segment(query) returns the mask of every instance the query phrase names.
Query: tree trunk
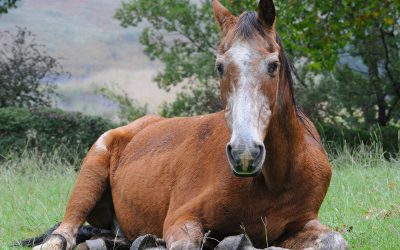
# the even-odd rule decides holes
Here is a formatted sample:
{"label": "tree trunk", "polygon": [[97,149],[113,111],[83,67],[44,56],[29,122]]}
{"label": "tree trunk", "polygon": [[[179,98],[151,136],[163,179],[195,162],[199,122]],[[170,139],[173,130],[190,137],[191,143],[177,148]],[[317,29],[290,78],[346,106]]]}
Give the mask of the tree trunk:
{"label": "tree trunk", "polygon": [[370,35],[367,38],[365,42],[366,50],[371,53],[364,53],[363,58],[364,62],[368,68],[368,74],[370,83],[373,87],[376,100],[376,104],[378,109],[378,115],[377,119],[380,126],[386,126],[388,122],[389,118],[387,115],[387,104],[385,101],[385,97],[386,95],[383,90],[381,86],[382,86],[381,80],[379,76],[378,62],[380,58],[379,57],[379,49],[380,47],[375,36],[378,32],[375,27],[372,27]]}

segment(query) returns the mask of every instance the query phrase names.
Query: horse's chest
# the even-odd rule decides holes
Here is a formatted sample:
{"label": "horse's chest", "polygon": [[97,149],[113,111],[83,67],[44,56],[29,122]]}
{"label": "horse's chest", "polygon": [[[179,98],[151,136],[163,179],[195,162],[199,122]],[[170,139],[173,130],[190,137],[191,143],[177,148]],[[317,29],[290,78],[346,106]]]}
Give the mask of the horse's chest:
{"label": "horse's chest", "polygon": [[279,212],[280,201],[275,199],[264,192],[242,193],[238,190],[238,192],[229,194],[222,192],[218,196],[213,198],[214,202],[210,203],[207,209],[207,227],[211,232],[224,237],[230,235],[245,233],[249,235],[253,242],[260,242],[257,245],[265,243],[266,236],[265,233],[268,232],[268,239],[273,240],[279,237],[282,233],[286,225],[286,221],[283,216]]}

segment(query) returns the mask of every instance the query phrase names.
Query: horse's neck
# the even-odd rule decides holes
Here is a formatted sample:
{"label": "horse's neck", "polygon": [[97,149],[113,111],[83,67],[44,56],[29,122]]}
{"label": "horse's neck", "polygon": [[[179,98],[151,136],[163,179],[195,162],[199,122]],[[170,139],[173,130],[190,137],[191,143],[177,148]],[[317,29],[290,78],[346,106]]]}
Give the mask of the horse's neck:
{"label": "horse's neck", "polygon": [[268,189],[273,192],[278,192],[284,190],[287,185],[290,184],[290,170],[296,165],[295,160],[300,149],[303,147],[304,129],[301,125],[297,117],[296,109],[292,99],[291,93],[288,90],[279,97],[285,99],[285,101],[277,100],[277,103],[272,115],[267,137],[265,141],[266,153],[267,151],[266,160],[263,169],[263,176]]}

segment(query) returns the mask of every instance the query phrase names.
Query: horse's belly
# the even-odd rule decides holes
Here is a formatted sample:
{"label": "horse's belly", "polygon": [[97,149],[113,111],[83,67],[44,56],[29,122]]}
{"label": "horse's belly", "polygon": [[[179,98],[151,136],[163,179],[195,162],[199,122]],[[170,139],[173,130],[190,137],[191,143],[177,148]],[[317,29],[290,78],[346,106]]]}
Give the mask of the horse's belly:
{"label": "horse's belly", "polygon": [[119,224],[122,231],[129,239],[133,239],[141,235],[148,234],[152,234],[162,237],[163,224],[168,210],[169,198],[170,197],[167,179],[159,176],[159,171],[148,171],[150,167],[158,168],[150,159],[146,161],[135,162],[126,166],[122,166],[122,168],[117,170],[114,175],[111,182],[111,187],[115,212]]}

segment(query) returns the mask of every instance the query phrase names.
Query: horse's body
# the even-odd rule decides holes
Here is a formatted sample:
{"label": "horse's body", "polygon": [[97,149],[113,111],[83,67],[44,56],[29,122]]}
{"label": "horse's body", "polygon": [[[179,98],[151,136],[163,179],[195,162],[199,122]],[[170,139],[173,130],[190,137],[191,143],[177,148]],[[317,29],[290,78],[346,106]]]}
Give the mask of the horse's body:
{"label": "horse's body", "polygon": [[[293,176],[289,183],[280,183],[273,181],[268,185],[275,185],[269,189],[263,175],[253,178],[242,178],[232,175],[227,158],[220,156],[225,154],[225,147],[230,135],[222,112],[215,114],[190,118],[163,119],[155,117],[145,117],[125,127],[108,132],[96,143],[89,154],[94,160],[98,155],[105,154],[112,159],[113,154],[118,161],[111,161],[109,168],[110,183],[116,217],[123,232],[130,240],[146,233],[165,235],[168,229],[181,221],[193,220],[202,224],[203,230],[216,234],[218,238],[241,233],[243,227],[257,246],[265,245],[265,231],[262,219],[267,219],[268,238],[271,242],[278,239],[289,227],[303,227],[302,223],[315,219],[330,179],[331,172],[328,164],[310,167],[306,165],[308,157],[325,157],[322,147],[311,137],[305,137],[305,141],[297,147],[291,147],[291,152],[286,153],[285,158],[293,159],[293,166],[287,174]],[[271,191],[279,185],[284,185],[277,192]],[[86,177],[79,192],[85,187]]]}
{"label": "horse's body", "polygon": [[[235,73],[249,65],[235,67],[232,63],[225,62],[226,71],[221,78],[222,99],[226,107],[224,112],[196,117],[166,119],[155,116],[146,116],[126,126],[112,130],[102,135],[88,153],[70,199],[63,222],[53,235],[42,247],[46,249],[60,249],[60,236],[67,241],[67,248],[73,247],[77,231],[86,220],[97,227],[111,227],[115,218],[126,238],[133,239],[144,234],[153,234],[164,237],[170,249],[195,249],[201,246],[204,233],[210,231],[213,238],[221,239],[244,232],[248,234],[255,246],[264,247],[268,244],[297,249],[311,247],[322,249],[327,247],[339,249],[346,247],[346,243],[338,233],[331,232],[317,221],[318,212],[330,182],[331,172],[327,157],[313,125],[296,107],[293,97],[290,72],[279,42],[269,31],[265,41],[269,41],[268,51],[264,52],[268,59],[268,75],[259,81],[272,81],[261,88],[265,96],[259,96],[266,103],[240,104],[249,96],[235,98],[232,94],[244,89]],[[238,20],[234,19],[218,2],[214,1],[215,12],[225,35],[220,50],[219,60],[229,60],[226,53],[236,54],[238,49],[229,50],[230,45],[235,48],[235,36],[230,33],[229,26],[254,22],[254,16],[245,16]],[[254,130],[242,127],[254,123],[250,116],[257,105],[269,105],[256,110],[265,121],[256,123]],[[273,65],[277,59],[275,50],[281,50],[279,60],[282,67],[278,68]],[[247,54],[241,54],[241,62],[247,60]],[[268,0],[260,4],[271,4]],[[268,23],[267,17],[261,23]],[[240,87],[231,86],[232,82]],[[242,176],[254,176],[249,179]]]}

